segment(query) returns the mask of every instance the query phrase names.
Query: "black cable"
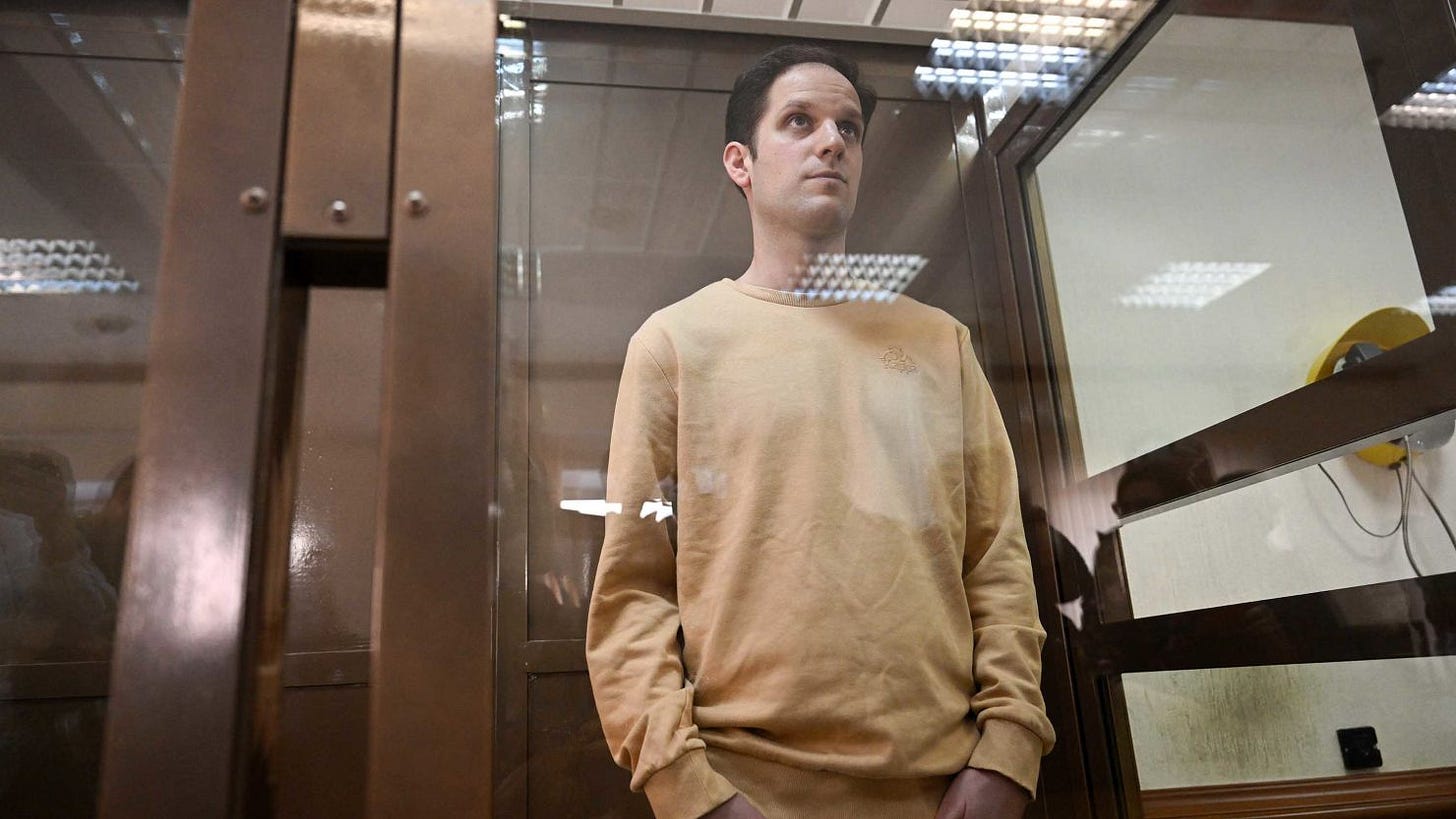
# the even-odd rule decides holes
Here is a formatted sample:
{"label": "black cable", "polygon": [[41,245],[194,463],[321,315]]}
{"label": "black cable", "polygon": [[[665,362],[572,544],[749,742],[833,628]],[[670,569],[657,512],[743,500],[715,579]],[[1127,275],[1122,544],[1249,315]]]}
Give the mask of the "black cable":
{"label": "black cable", "polygon": [[[1366,527],[1356,516],[1351,507],[1345,494],[1340,486],[1322,463],[1316,465],[1335,489],[1352,521],[1363,531],[1372,537],[1381,538],[1389,537],[1401,530],[1403,518],[1398,518],[1394,528],[1385,533],[1378,533]],[[1396,475],[1397,485],[1401,486],[1400,476],[1397,469]]]}
{"label": "black cable", "polygon": [[1419,489],[1436,515],[1453,546],[1456,547],[1456,533],[1454,533],[1451,525],[1424,485],[1419,476],[1414,470],[1413,464],[1407,467],[1411,469],[1415,484]]}

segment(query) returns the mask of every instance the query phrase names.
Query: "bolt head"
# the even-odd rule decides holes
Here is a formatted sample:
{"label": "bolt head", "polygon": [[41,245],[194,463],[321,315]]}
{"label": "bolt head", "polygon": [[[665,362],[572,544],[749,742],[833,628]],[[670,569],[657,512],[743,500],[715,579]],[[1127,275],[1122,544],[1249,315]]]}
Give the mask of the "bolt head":
{"label": "bolt head", "polygon": [[347,203],[342,200],[334,200],[330,205],[329,210],[332,220],[336,222],[343,222],[347,220],[351,214]]}
{"label": "bolt head", "polygon": [[243,191],[239,196],[240,203],[245,210],[250,213],[261,213],[267,208],[269,199],[268,192],[260,186],[253,186]]}
{"label": "bolt head", "polygon": [[416,190],[410,190],[406,197],[408,211],[411,215],[418,216],[425,214],[429,210],[429,205],[422,191]]}

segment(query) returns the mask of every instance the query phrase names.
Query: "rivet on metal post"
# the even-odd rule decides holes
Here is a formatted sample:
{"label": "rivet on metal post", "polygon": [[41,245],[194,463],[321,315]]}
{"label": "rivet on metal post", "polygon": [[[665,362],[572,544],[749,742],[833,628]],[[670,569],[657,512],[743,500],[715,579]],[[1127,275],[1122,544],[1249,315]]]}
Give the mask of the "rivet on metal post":
{"label": "rivet on metal post", "polygon": [[334,200],[330,205],[329,210],[332,221],[341,223],[348,220],[350,213],[349,207],[345,201],[341,200]]}
{"label": "rivet on metal post", "polygon": [[239,200],[246,212],[253,213],[262,213],[267,207],[269,199],[268,192],[263,188],[256,185],[243,191],[240,195]]}
{"label": "rivet on metal post", "polygon": [[406,199],[408,212],[414,216],[422,216],[428,211],[429,205],[422,191],[416,190],[412,190],[408,192]]}

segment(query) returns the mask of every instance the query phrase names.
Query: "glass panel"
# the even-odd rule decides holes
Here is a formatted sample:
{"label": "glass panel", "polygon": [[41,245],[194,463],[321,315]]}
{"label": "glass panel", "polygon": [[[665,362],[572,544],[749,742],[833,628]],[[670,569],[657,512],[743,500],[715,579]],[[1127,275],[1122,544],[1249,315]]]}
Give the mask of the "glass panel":
{"label": "glass panel", "polygon": [[[1128,521],[1117,519],[1116,506],[1137,503],[1140,493],[1182,483],[1191,485],[1214,470],[1205,452],[1189,447],[1133,460],[1103,494],[1092,481],[1085,502],[1055,505],[1050,519],[1063,585],[1063,609],[1077,629],[1085,624],[1164,615],[1456,571],[1456,456],[1449,447],[1418,455],[1394,468],[1372,464],[1360,455],[1375,457],[1383,448],[1368,448],[1330,457],[1306,467],[1192,503]],[[1096,494],[1114,498],[1112,505],[1089,500]]]}
{"label": "glass panel", "polygon": [[33,684],[11,686],[11,680],[51,679],[69,693],[102,693],[117,611],[170,154],[180,81],[185,2],[93,3],[11,3],[0,18],[0,272],[0,701],[0,802],[7,814],[85,816],[94,811],[105,699],[56,699]]}
{"label": "glass panel", "polygon": [[[1450,533],[1448,511],[1456,512],[1456,455],[1447,448],[1414,459],[1413,466],[1394,469],[1373,465],[1354,455],[1340,457],[1195,503],[1122,525],[1118,530],[1132,616],[1143,617],[1456,571],[1456,541]],[[1164,479],[1167,471],[1186,464],[1133,462],[1118,484],[1124,497],[1138,491],[1140,481]]]}
{"label": "glass panel", "polygon": [[[1403,356],[1449,342],[1453,198],[1435,182],[1451,170],[1456,148],[1440,112],[1399,109],[1399,104],[1447,104],[1445,97],[1410,97],[1456,62],[1448,3],[1270,4],[1181,0],[1092,100],[1023,169],[1049,360],[1062,473],[1050,475],[1049,524],[1078,699],[1086,714],[1111,707],[1106,725],[1084,725],[1086,737],[1108,731],[1112,759],[1146,815],[1184,815],[1192,801],[1276,812],[1273,803],[1354,811],[1406,788],[1425,788],[1456,766],[1450,687],[1456,676],[1456,613],[1443,590],[1456,570],[1456,450],[1448,445],[1456,412],[1420,383],[1445,373],[1409,369],[1375,401],[1411,415],[1270,464],[1255,437],[1295,438],[1352,416],[1330,405],[1248,435],[1244,452],[1217,434],[1318,393],[1288,396],[1318,377],[1377,382],[1362,362],[1410,343]],[[1440,26],[1441,36],[1408,41],[1405,33]],[[1098,676],[1125,667],[1188,669]],[[1339,662],[1294,664],[1343,651]]]}
{"label": "glass panel", "polygon": [[[602,513],[591,502],[602,500],[612,415],[627,340],[649,314],[719,279],[737,277],[752,254],[745,206],[720,165],[724,93],[558,84],[534,85],[530,156],[531,272],[505,284],[504,311],[529,311],[529,328],[503,340],[508,396],[528,388],[529,504],[529,635],[532,640],[579,639],[585,634],[586,605],[604,530]],[[850,229],[848,252],[914,254],[929,260],[904,292],[973,324],[973,310],[956,160],[956,131],[945,103],[886,99],[874,116],[874,136],[866,142],[861,201],[874,201],[877,207],[860,211]],[[517,531],[504,510],[503,538]],[[502,317],[502,328],[513,335],[512,318]],[[630,153],[633,162],[614,161]]]}
{"label": "glass panel", "polygon": [[171,63],[0,54],[0,76],[9,112],[0,161],[0,242],[4,242],[0,303],[0,349],[4,349],[0,443],[4,450],[4,597],[0,663],[105,658],[110,644],[125,527],[167,170],[165,159],[179,85]]}
{"label": "glass panel", "polygon": [[[1391,660],[1210,669],[1121,675],[1129,733],[1136,750],[1136,768],[1145,808],[1176,789],[1286,780],[1326,780],[1311,787],[1311,797],[1322,790],[1327,801],[1338,786],[1336,779],[1356,770],[1384,774],[1447,768],[1456,764],[1456,701],[1451,684],[1456,680],[1456,657],[1426,657]],[[1368,778],[1362,787],[1377,787]]]}
{"label": "glass panel", "polygon": [[[1363,440],[1255,475],[1242,451],[1210,452],[1193,434],[1319,378],[1357,367],[1363,360],[1435,332],[1446,332],[1452,200],[1431,194],[1429,181],[1456,158],[1449,131],[1392,124],[1387,111],[1426,81],[1418,66],[1456,60],[1456,44],[1409,50],[1390,11],[1363,5],[1359,14],[1326,9],[1298,21],[1175,13],[1056,141],[1027,178],[1047,322],[1051,332],[1069,484],[1049,513],[1059,535],[1064,610],[1075,620],[1093,612],[1102,621],[1152,616],[1456,571],[1456,545],[1448,512],[1456,509],[1456,461],[1449,413],[1392,433],[1375,427]],[[1370,67],[1399,59],[1406,81]],[[1148,508],[1171,498],[1207,498],[1177,508]],[[1430,406],[1409,392],[1390,401]],[[1322,420],[1302,417],[1292,435]],[[1217,485],[1231,491],[1208,499],[1203,493]],[[1206,6],[1191,1],[1176,7],[1188,13]]]}
{"label": "glass panel", "polygon": [[1366,68],[1383,59],[1404,59],[1397,46],[1376,56],[1342,12],[1317,23],[1180,14],[1173,16],[1036,166],[1029,189],[1039,233],[1038,262],[1061,370],[1059,387],[1066,444],[1077,478],[1107,470],[1373,355],[1431,332],[1452,275],[1442,256],[1416,253],[1428,218],[1413,213],[1411,191],[1425,187],[1441,159],[1419,171],[1400,161],[1413,148],[1381,123]]}

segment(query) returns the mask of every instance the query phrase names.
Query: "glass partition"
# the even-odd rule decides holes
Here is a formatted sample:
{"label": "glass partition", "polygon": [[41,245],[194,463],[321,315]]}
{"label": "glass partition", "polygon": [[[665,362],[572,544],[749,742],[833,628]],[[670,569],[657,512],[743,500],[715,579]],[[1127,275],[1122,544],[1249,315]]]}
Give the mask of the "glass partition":
{"label": "glass partition", "polygon": [[1451,682],[1456,676],[1456,612],[1450,601],[1456,562],[1456,450],[1450,446],[1456,401],[1449,384],[1451,252],[1456,203],[1444,183],[1456,153],[1448,116],[1456,39],[1448,3],[1270,4],[1184,0],[1166,4],[1098,82],[1096,93],[1022,127],[1052,126],[1033,147],[1010,151],[1025,212],[1027,276],[1040,324],[1038,414],[1049,500],[1046,518],[1060,578],[1061,608],[1084,708],[1102,709],[1109,742],[1112,800],[1152,816],[1223,815],[1234,799],[1255,813],[1279,805],[1348,810],[1388,798],[1399,815],[1444,815],[1450,804],[1430,797],[1456,768]]}
{"label": "glass partition", "polygon": [[[1230,785],[1250,781],[1281,781],[1344,778],[1350,770],[1392,773],[1444,768],[1451,764],[1450,741],[1456,734],[1456,700],[1448,685],[1456,674],[1456,662],[1448,656],[1317,664],[1281,665],[1126,674],[1121,679],[1132,742],[1137,750],[1137,777],[1146,799],[1156,803],[1163,794],[1189,788]],[[1371,697],[1368,692],[1383,691],[1400,693],[1400,697]]]}
{"label": "glass partition", "polygon": [[1102,472],[1303,386],[1356,323],[1378,311],[1391,311],[1391,318],[1358,340],[1386,351],[1430,332],[1434,325],[1428,296],[1448,285],[1449,270],[1419,263],[1355,30],[1351,25],[1177,14],[1165,24],[1034,167],[1032,202],[1039,229],[1039,259],[1063,375],[1059,388],[1068,447],[1089,475]]}
{"label": "glass partition", "polygon": [[[651,815],[646,801],[627,790],[627,774],[615,767],[603,739],[584,665],[587,608],[610,515],[631,515],[605,493],[613,414],[630,337],[653,313],[702,289],[742,275],[753,254],[747,205],[722,167],[723,118],[733,77],[774,42],[685,34],[671,38],[631,29],[593,31],[533,24],[530,38],[502,40],[498,52],[502,166],[500,312],[500,529],[502,582],[497,741],[497,810],[501,816]],[[978,328],[960,171],[979,146],[971,108],[918,96],[910,83],[916,54],[866,50],[863,64],[882,95],[865,146],[859,208],[847,234],[849,254],[913,256],[923,262],[902,292]],[[652,507],[675,526],[674,497]],[[650,77],[631,74],[651,57]]]}
{"label": "glass partition", "polygon": [[[1397,53],[1401,43],[1378,40],[1370,18],[1331,11],[1300,21],[1202,12],[1206,4],[1182,3],[1025,170],[1050,353],[1056,361],[1057,422],[1066,478],[1081,496],[1081,514],[1051,513],[1082,547],[1077,572],[1096,568],[1099,545],[1117,544],[1117,557],[1102,559],[1104,596],[1103,617],[1148,616],[1455,571],[1456,548],[1446,512],[1456,507],[1450,409],[1396,430],[1373,424],[1331,450],[1301,452],[1289,463],[1261,463],[1249,446],[1208,447],[1203,433],[1265,404],[1274,418],[1278,399],[1323,378],[1359,379],[1375,357],[1444,330],[1452,270],[1433,249],[1450,217],[1449,202],[1423,196],[1429,174],[1439,174],[1451,151],[1445,132],[1390,122],[1389,109],[1403,88],[1372,68]],[[1340,418],[1341,408],[1327,405],[1262,433],[1294,439]],[[1421,404],[1422,379],[1417,377],[1372,394],[1384,402]],[[1218,495],[1177,509],[1171,500],[1205,497]]]}
{"label": "glass partition", "polygon": [[9,4],[0,15],[0,342],[0,806],[8,816],[84,816],[94,814],[107,678],[127,531],[163,213],[180,80],[186,2],[169,2]]}

